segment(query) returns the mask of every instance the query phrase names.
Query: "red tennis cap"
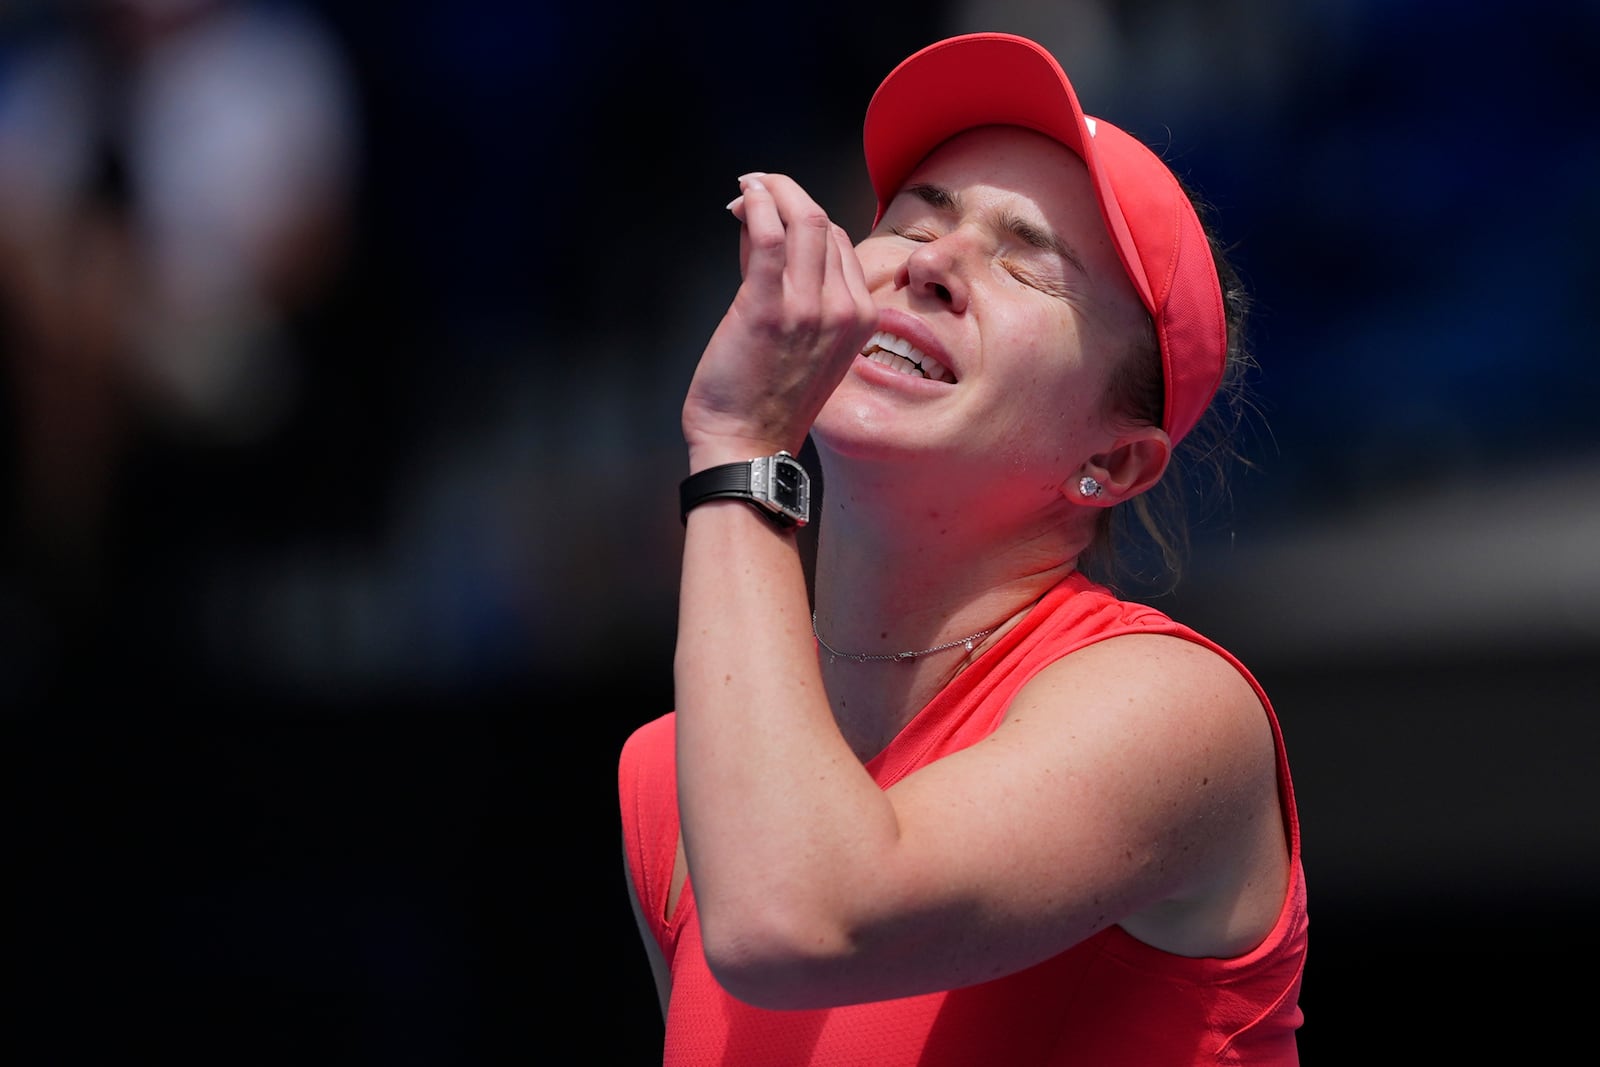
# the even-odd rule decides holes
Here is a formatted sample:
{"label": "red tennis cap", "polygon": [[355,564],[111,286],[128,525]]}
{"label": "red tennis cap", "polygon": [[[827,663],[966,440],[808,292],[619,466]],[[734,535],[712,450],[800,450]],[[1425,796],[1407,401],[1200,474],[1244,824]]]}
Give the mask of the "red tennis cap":
{"label": "red tennis cap", "polygon": [[1085,114],[1062,67],[1046,49],[1028,38],[1002,33],[976,33],[953,37],[925,47],[904,60],[883,80],[869,104],[864,123],[865,159],[878,204],[878,219],[915,167],[940,144],[959,133],[981,126],[1010,125],[1037,131],[1068,147],[1085,161],[1106,226],[1134,288],[1151,315],[1162,354],[1166,399],[1162,425],[1174,444],[1195,427],[1221,382],[1227,352],[1226,321],[1220,284],[1206,234],[1189,199],[1168,167],[1142,142],[1113,125]]}

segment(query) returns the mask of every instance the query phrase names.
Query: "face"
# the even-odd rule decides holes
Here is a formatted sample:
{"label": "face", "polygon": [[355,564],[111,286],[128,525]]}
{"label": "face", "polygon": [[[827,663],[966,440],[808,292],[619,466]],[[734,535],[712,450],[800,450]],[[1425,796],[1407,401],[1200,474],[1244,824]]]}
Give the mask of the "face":
{"label": "face", "polygon": [[1109,371],[1140,338],[1146,316],[1103,225],[1085,166],[1069,149],[1039,134],[1013,127],[988,127],[966,132],[941,146],[918,167],[857,251],[880,314],[880,335],[874,338],[830,399],[813,430],[824,453],[915,458],[918,469],[937,472],[940,484],[966,492],[999,490],[1036,496],[1039,507],[1059,502],[1064,485],[1087,458],[1113,446],[1117,435],[1104,402]]}

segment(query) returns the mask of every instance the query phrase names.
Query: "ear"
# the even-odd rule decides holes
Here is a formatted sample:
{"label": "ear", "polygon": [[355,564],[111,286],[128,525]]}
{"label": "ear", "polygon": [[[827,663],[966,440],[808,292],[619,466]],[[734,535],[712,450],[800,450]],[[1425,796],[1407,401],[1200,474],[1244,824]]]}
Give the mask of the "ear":
{"label": "ear", "polygon": [[[1142,426],[1120,437],[1111,449],[1091,457],[1081,470],[1077,471],[1063,488],[1064,493],[1076,502],[1098,506],[1112,506],[1145,492],[1162,477],[1171,458],[1172,446],[1167,433],[1158,426]],[[1085,475],[1093,477],[1103,488],[1103,494],[1091,500],[1084,499],[1076,488],[1079,479]]]}

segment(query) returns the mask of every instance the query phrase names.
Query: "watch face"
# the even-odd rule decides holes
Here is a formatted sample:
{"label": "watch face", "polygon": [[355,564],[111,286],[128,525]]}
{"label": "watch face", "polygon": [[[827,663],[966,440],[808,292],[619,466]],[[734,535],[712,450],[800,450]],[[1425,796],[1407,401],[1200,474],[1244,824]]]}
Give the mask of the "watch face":
{"label": "watch face", "polygon": [[[786,452],[767,458],[765,463],[752,466],[752,490],[758,498],[764,498],[777,515],[784,516],[794,524],[803,525],[809,521],[809,478],[803,467]],[[756,485],[758,479],[762,484]]]}
{"label": "watch face", "polygon": [[793,465],[785,463],[775,464],[773,484],[773,500],[787,510],[800,510],[803,502],[803,485],[801,472]]}

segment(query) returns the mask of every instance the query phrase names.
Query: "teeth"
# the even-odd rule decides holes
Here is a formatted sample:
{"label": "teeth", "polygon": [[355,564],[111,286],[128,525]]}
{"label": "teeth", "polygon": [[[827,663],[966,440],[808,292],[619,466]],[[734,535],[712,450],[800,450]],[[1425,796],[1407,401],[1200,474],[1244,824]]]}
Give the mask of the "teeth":
{"label": "teeth", "polygon": [[917,374],[932,380],[954,383],[955,379],[950,370],[904,339],[889,333],[880,331],[875,333],[864,347],[861,354],[867,358],[904,374]]}

